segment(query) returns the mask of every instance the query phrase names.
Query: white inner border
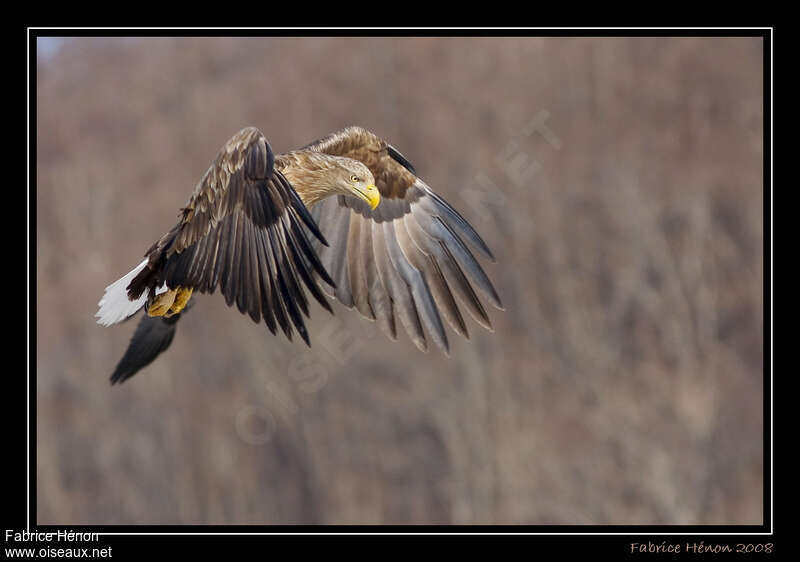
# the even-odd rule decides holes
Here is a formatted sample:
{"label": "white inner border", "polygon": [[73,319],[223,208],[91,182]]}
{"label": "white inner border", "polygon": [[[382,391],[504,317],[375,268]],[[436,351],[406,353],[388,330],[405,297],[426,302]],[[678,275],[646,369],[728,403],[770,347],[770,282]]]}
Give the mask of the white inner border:
{"label": "white inner border", "polygon": [[[30,105],[30,39],[32,30],[102,30],[106,29],[121,30],[156,30],[168,33],[173,30],[234,30],[238,31],[255,30],[290,30],[317,31],[324,30],[339,31],[343,30],[370,31],[413,30],[423,32],[457,30],[531,31],[544,30],[627,30],[659,31],[686,30],[701,32],[705,30],[748,30],[753,31],[770,30],[770,150],[770,305],[770,445],[770,493],[771,499],[770,532],[746,533],[753,536],[774,534],[774,447],[773,414],[774,404],[773,351],[773,323],[772,319],[773,299],[773,204],[772,200],[773,190],[774,138],[773,123],[774,27],[695,28],[685,27],[650,27],[646,28],[628,27],[611,28],[607,27],[553,27],[549,28],[531,27],[454,27],[448,28],[402,27],[360,28],[346,27],[259,27],[247,28],[213,27],[163,28],[153,27],[119,27],[105,28],[83,27],[27,27],[27,98],[26,102],[28,122],[26,140],[28,187],[26,196],[27,206],[27,304],[30,313]],[[587,533],[503,532],[386,532],[275,532],[167,532],[145,533],[99,532],[100,536],[130,535],[135,536],[170,535],[376,535],[384,534],[399,535],[459,535],[463,534],[490,535],[622,535],[627,536],[648,535],[652,536],[671,535],[731,535],[740,536],[744,533],[712,532],[666,532],[662,533],[634,532]],[[30,492],[30,314],[28,313],[26,338],[27,344],[27,391],[26,416],[27,440],[26,484],[27,498],[26,530],[31,531]]]}

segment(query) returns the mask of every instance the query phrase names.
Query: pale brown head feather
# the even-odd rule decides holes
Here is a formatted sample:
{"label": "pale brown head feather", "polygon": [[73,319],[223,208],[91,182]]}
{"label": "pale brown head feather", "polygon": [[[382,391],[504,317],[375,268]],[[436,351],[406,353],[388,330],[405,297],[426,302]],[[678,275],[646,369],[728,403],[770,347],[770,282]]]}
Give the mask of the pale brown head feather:
{"label": "pale brown head feather", "polygon": [[363,185],[375,185],[375,179],[370,171],[363,163],[353,159],[310,151],[300,150],[277,156],[275,165],[277,170],[283,173],[300,197],[306,206],[310,207],[321,200],[334,195],[353,196],[351,176],[356,176]]}

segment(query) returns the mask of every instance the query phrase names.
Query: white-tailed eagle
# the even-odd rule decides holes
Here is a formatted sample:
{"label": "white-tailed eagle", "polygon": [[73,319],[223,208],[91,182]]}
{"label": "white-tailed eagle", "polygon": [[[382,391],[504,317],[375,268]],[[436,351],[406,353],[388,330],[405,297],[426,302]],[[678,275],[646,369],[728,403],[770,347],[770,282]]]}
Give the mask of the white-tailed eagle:
{"label": "white-tailed eagle", "polygon": [[493,262],[492,252],[469,223],[417,176],[413,167],[401,153],[379,137],[361,127],[348,127],[297,150],[276,156],[261,131],[249,126],[232,137],[222,148],[179,214],[179,221],[146,252],[144,260],[128,274],[106,288],[97,313],[98,323],[107,326],[121,322],[142,308],[146,311],[112,377],[112,382],[122,382],[155,359],[172,342],[176,324],[194,292],[213,293],[218,286],[227,303],[259,323],[262,319],[273,334],[279,327],[290,340],[295,329],[310,346],[303,316],[309,316],[307,292],[328,311],[333,312],[325,293],[376,322],[389,337],[396,340],[397,317],[419,350],[427,350],[426,333],[446,353],[450,350],[443,322],[468,339],[468,329],[457,302],[462,304],[479,325],[491,330],[490,321],[473,285],[497,308],[503,309],[496,290],[464,241]]}

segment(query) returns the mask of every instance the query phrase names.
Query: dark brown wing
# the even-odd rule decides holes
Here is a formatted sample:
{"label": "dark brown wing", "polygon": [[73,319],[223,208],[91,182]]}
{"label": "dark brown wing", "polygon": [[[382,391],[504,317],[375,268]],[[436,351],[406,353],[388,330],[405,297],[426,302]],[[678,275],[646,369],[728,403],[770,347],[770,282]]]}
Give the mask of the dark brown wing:
{"label": "dark brown wing", "polygon": [[351,126],[309,145],[305,149],[358,159],[371,169],[382,198],[375,211],[355,198],[336,197],[320,202],[312,208],[312,215],[330,243],[329,247],[316,247],[322,263],[336,283],[333,295],[346,306],[357,308],[362,315],[375,320],[389,337],[396,339],[395,316],[399,317],[413,342],[422,350],[428,349],[423,327],[434,341],[447,353],[449,346],[441,317],[458,333],[468,338],[468,331],[457,302],[461,302],[479,324],[491,330],[490,320],[473,287],[473,283],[496,308],[503,308],[497,292],[466,244],[464,238],[493,262],[495,258],[482,239],[462,216],[415,175],[413,167],[396,149],[365,129]]}
{"label": "dark brown wing", "polygon": [[303,229],[302,224],[322,243],[326,242],[298,195],[281,173],[274,169],[274,155],[262,132],[250,126],[239,132],[224,145],[183,209],[180,222],[149,250],[147,267],[128,285],[129,298],[135,299],[165,282],[169,288],[190,287],[205,293],[213,293],[218,285],[229,306],[236,304],[240,312],[249,314],[256,323],[262,318],[274,334],[277,324],[291,340],[293,324],[307,344],[308,336],[301,314],[308,315],[308,304],[303,287],[303,283],[321,304],[330,311],[330,307],[313,277],[314,272],[328,282],[332,281],[322,266]]}
{"label": "dark brown wing", "polygon": [[169,348],[174,337],[178,322],[195,303],[190,300],[182,312],[169,317],[151,317],[144,313],[129,343],[127,350],[117,365],[110,378],[112,384],[123,382],[154,361],[158,356]]}

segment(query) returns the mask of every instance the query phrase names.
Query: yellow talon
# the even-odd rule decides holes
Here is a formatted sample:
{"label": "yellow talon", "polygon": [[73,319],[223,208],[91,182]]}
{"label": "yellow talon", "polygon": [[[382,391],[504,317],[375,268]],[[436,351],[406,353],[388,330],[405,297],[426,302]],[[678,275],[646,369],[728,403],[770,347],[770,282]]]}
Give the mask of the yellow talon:
{"label": "yellow talon", "polygon": [[179,287],[173,303],[169,310],[169,315],[177,314],[182,311],[191,297],[193,290],[192,288],[187,288]]}
{"label": "yellow talon", "polygon": [[159,316],[164,316],[169,311],[175,300],[177,292],[177,290],[169,290],[156,296],[152,304],[147,308],[147,314],[152,317]]}
{"label": "yellow talon", "polygon": [[175,289],[169,290],[156,296],[153,302],[147,309],[147,314],[152,317],[161,316],[168,318],[180,312],[185,307],[193,292],[193,288],[187,288],[179,287]]}

